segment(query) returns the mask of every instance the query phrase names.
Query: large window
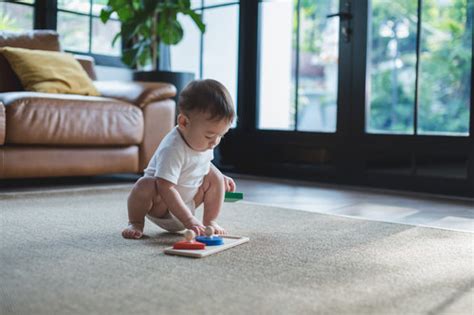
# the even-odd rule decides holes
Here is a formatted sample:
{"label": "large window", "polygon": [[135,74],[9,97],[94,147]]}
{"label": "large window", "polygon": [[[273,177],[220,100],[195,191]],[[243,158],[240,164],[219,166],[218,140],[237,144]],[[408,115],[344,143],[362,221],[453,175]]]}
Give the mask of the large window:
{"label": "large window", "polygon": [[260,4],[261,11],[260,24],[260,50],[259,105],[258,126],[262,129],[294,129],[294,78],[292,69],[295,62],[292,53],[295,50],[292,48],[293,28],[293,1],[289,0],[287,1],[264,2]]}
{"label": "large window", "polygon": [[26,31],[34,29],[56,29],[61,37],[60,41],[64,50],[76,53],[90,54],[94,56],[98,64],[120,66],[121,45],[120,38],[112,48],[111,44],[116,33],[120,31],[120,23],[115,13],[105,25],[100,21],[100,11],[106,4],[108,0],[44,0],[40,1],[28,0],[0,2],[0,30],[19,31]]}
{"label": "large window", "polygon": [[369,88],[367,108],[366,131],[370,133],[425,134],[458,135],[465,136],[469,134],[470,97],[471,89],[472,30],[472,0],[419,1],[422,7],[418,7],[418,1],[406,0],[401,1],[379,0],[372,0],[369,49]]}
{"label": "large window", "polygon": [[421,26],[420,59],[418,112],[417,133],[424,134],[469,135],[470,98],[472,86],[471,69],[472,61],[473,0],[445,0],[443,1],[423,1],[421,13]]}
{"label": "large window", "polygon": [[189,17],[183,16],[178,17],[183,26],[184,32],[184,39],[177,45],[170,47],[171,71],[181,71],[194,73],[196,78],[211,78],[219,81],[227,87],[236,105],[237,105],[237,74],[238,52],[239,24],[239,1],[207,0],[201,1],[192,1],[193,8],[198,10],[203,16],[203,20],[206,25],[206,32],[202,35]]}
{"label": "large window", "polygon": [[474,176],[472,90],[472,56],[473,0],[264,0],[241,2],[242,44],[240,90],[244,106],[240,107],[241,123],[238,132],[231,133],[222,144],[223,162],[237,171],[266,175],[304,178],[309,180],[356,184],[473,196]]}
{"label": "large window", "polygon": [[0,30],[17,31],[25,31],[33,29],[34,25],[34,0],[26,0],[24,1],[16,1],[15,3],[5,2],[0,3]]}
{"label": "large window", "polygon": [[58,0],[57,29],[62,38],[62,44],[64,49],[76,52],[114,56],[120,56],[121,52],[121,45],[119,40],[112,48],[113,37],[120,29],[120,22],[114,17],[105,25],[101,22],[99,17],[101,9],[106,5],[107,0]]}
{"label": "large window", "polygon": [[336,132],[337,110],[339,23],[338,19],[327,19],[325,15],[338,11],[339,0],[313,1],[287,0],[283,1],[267,0],[260,3],[260,26],[259,97],[258,128],[263,129],[272,129],[327,132]]}

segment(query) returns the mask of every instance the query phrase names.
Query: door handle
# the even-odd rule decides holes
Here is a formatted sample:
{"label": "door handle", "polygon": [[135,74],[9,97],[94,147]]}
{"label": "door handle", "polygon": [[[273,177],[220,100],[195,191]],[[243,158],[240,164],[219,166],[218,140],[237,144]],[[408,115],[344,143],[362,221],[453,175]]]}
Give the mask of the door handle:
{"label": "door handle", "polygon": [[345,42],[347,43],[350,42],[351,36],[352,31],[350,27],[350,22],[353,17],[352,13],[351,15],[351,10],[350,3],[346,1],[345,5],[346,11],[343,11],[332,14],[326,15],[327,18],[330,18],[339,17],[342,23],[341,32]]}
{"label": "door handle", "polygon": [[341,20],[348,20],[352,19],[352,14],[347,12],[337,12],[339,13],[331,14],[330,14],[326,16],[327,18],[340,17]]}

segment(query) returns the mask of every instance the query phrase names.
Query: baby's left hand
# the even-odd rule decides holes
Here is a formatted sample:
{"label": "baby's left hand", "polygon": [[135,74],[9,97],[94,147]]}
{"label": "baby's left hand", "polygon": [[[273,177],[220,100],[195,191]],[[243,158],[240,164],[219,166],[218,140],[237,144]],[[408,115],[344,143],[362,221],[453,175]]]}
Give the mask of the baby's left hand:
{"label": "baby's left hand", "polygon": [[216,223],[215,221],[211,221],[209,225],[213,227],[214,229],[214,234],[219,235],[223,235],[227,234],[227,233],[224,228],[223,228]]}
{"label": "baby's left hand", "polygon": [[233,179],[225,175],[223,175],[224,179],[225,189],[226,192],[234,192],[236,189],[236,185]]}

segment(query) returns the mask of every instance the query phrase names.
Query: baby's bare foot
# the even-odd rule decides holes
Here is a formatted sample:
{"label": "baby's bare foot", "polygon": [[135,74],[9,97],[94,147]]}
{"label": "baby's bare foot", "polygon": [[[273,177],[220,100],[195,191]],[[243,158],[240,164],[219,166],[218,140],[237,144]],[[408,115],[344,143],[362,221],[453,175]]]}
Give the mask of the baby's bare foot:
{"label": "baby's bare foot", "polygon": [[131,239],[138,239],[142,237],[143,236],[143,232],[144,224],[142,223],[139,224],[135,223],[129,223],[128,227],[126,228],[122,231],[122,235],[124,238]]}

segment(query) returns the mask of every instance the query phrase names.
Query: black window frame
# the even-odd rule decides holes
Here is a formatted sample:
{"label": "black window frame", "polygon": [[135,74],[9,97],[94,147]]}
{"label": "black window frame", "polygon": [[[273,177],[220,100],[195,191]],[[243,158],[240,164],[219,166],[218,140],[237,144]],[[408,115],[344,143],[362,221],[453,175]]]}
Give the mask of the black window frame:
{"label": "black window frame", "polygon": [[[88,44],[88,51],[87,53],[70,50],[65,50],[77,54],[92,56],[95,60],[96,64],[104,66],[121,67],[127,68],[129,67],[122,63],[120,56],[114,56],[101,54],[97,54],[92,52],[92,39],[93,33],[92,35],[93,26],[92,22],[94,18],[100,18],[100,16],[92,14],[92,10],[93,0],[89,0],[90,5],[90,9],[88,13],[70,11],[66,9],[61,9],[56,5],[56,17],[59,12],[62,12],[70,14],[74,14],[80,16],[88,17],[89,21]],[[119,21],[118,19],[110,18],[111,21]]]}
{"label": "black window frame", "polygon": [[[247,0],[240,3],[239,48],[238,110],[239,122],[236,128],[230,131],[220,146],[221,150],[222,164],[225,170],[240,173],[307,180],[339,184],[358,185],[401,190],[474,197],[474,89],[471,89],[469,136],[461,136],[367,134],[365,130],[366,55],[368,31],[368,1],[350,0],[354,19],[350,22],[354,37],[351,45],[339,53],[352,56],[350,64],[340,65],[340,72],[351,78],[350,93],[338,93],[340,100],[352,106],[343,107],[339,110],[342,114],[338,121],[338,133],[350,141],[334,143],[334,136],[329,133],[268,130],[258,129],[259,33],[259,3],[265,0]],[[420,175],[414,166],[417,157],[434,156],[440,151],[467,157],[465,168],[465,179]],[[406,175],[373,173],[367,166],[372,154],[380,150],[393,154],[401,152],[412,156],[410,173]],[[313,166],[311,160],[321,148],[327,149],[335,157],[332,165],[317,164],[316,159]],[[344,11],[345,0],[340,0],[340,11]],[[473,78],[474,58],[471,67],[471,83]],[[278,156],[285,154],[284,160]]]}
{"label": "black window frame", "polygon": [[[67,11],[69,10],[58,9],[58,5],[57,0],[37,0],[32,4],[19,1],[6,0],[6,2],[16,3],[14,4],[29,6],[34,8],[34,16],[33,29],[44,29],[57,30],[57,15],[59,11],[89,17],[89,52],[87,53],[65,49],[67,50],[65,51],[80,55],[90,56],[94,58],[96,65],[123,68],[130,68],[121,61],[120,56],[113,56],[93,53],[90,51],[92,36],[92,18],[97,17],[90,12],[88,13],[90,14]],[[92,0],[88,0],[90,1],[92,4]]]}
{"label": "black window frame", "polygon": [[[233,6],[240,6],[242,2],[236,1],[229,1],[225,3],[212,5],[206,5],[206,0],[201,0],[200,6],[191,8],[203,16],[202,17],[205,23],[205,18],[206,10],[210,10],[218,8]],[[205,34],[200,32],[199,39],[199,45],[198,49],[199,51],[199,73],[196,74],[196,78],[202,78],[203,72],[204,48]],[[240,20],[239,23],[240,25]]]}
{"label": "black window frame", "polygon": [[[33,29],[48,29],[57,30],[57,15],[59,11],[84,16],[88,16],[89,18],[96,17],[95,15],[70,11],[58,8],[57,0],[36,0],[34,4],[25,3],[20,1],[6,0],[8,2],[34,7],[34,22]],[[89,51],[88,53],[81,52],[70,50],[65,50],[69,52],[80,55],[85,55],[93,57],[97,65],[126,68],[130,68],[124,64],[118,56],[111,56],[99,54],[95,54]],[[206,10],[230,6],[238,5],[240,6],[242,2],[237,0],[233,1],[229,1],[221,4],[206,5],[205,0],[201,0],[201,4],[193,9],[204,15]],[[203,68],[203,60],[204,34],[200,33],[200,38],[199,53],[200,51],[199,64],[199,74],[196,75],[202,78]],[[89,25],[89,48],[92,38],[92,27]]]}

